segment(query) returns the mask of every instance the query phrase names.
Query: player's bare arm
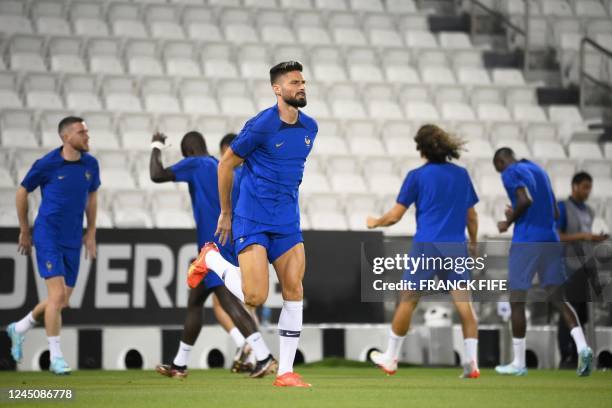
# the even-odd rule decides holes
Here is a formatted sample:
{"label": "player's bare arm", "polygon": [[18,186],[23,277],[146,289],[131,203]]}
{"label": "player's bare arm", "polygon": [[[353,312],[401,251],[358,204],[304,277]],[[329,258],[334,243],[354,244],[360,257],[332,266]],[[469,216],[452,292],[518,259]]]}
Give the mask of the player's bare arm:
{"label": "player's bare arm", "polygon": [[477,247],[478,225],[478,215],[474,207],[470,207],[467,212],[467,227],[469,242],[468,248],[471,256],[473,257],[477,257]]}
{"label": "player's bare arm", "polygon": [[16,196],[16,205],[20,231],[18,241],[18,252],[23,255],[28,255],[31,253],[32,243],[31,231],[28,219],[28,191],[22,186],[20,186],[17,191]]}
{"label": "player's bare arm", "polygon": [[218,167],[218,183],[221,211],[215,236],[219,236],[219,242],[224,245],[231,237],[231,220],[232,212],[231,193],[233,186],[233,173],[234,169],[242,164],[244,160],[233,152],[230,146],[226,151],[221,160]]}
{"label": "player's bare arm", "polygon": [[379,227],[383,227],[390,226],[399,222],[407,210],[407,206],[406,208],[403,204],[396,203],[389,211],[382,216],[378,218],[371,216],[367,218],[367,227],[371,229]]}
{"label": "player's bare arm", "polygon": [[516,205],[512,208],[507,208],[505,214],[507,220],[498,222],[498,229],[500,233],[506,232],[511,225],[524,214],[531,205],[532,201],[526,188],[522,187],[516,189]]}
{"label": "player's bare arm", "polygon": [[163,167],[161,156],[161,150],[165,145],[166,136],[160,133],[155,133],[152,138],[152,148],[150,162],[150,176],[152,181],[156,183],[175,181],[176,178],[174,173],[169,169]]}
{"label": "player's bare arm", "polygon": [[87,222],[87,226],[83,241],[86,251],[86,258],[90,258],[92,259],[96,258],[97,253],[96,246],[96,227],[97,205],[97,191],[89,193],[86,207],[85,211]]}

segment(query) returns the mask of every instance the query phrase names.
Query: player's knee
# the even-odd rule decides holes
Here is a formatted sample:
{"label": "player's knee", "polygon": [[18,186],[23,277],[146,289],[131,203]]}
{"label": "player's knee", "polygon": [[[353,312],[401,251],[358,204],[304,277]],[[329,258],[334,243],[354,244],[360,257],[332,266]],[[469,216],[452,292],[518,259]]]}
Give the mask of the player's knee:
{"label": "player's knee", "polygon": [[263,305],[265,302],[267,297],[265,293],[261,291],[252,291],[248,293],[245,293],[245,297],[244,299],[246,304],[250,306],[257,307]]}
{"label": "player's knee", "polygon": [[297,285],[287,287],[283,287],[282,293],[283,297],[283,299],[288,300],[302,300],[303,298],[303,288],[301,284]]}
{"label": "player's knee", "polygon": [[56,294],[50,294],[47,300],[47,307],[50,307],[54,309],[59,310],[63,309],[67,303],[67,299],[65,295],[66,294],[60,293]]}

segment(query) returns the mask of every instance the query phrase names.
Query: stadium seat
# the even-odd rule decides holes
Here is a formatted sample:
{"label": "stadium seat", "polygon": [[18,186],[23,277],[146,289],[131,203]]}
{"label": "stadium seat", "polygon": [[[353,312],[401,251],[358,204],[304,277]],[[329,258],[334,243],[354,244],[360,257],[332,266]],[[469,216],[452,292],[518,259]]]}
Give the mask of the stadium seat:
{"label": "stadium seat", "polygon": [[437,110],[432,104],[425,102],[410,102],[405,105],[405,110],[406,118],[410,120],[419,121],[435,121],[441,119]]}
{"label": "stadium seat", "polygon": [[125,46],[125,55],[127,64],[128,72],[133,75],[150,75],[155,76],[163,74],[163,68],[161,62],[157,56],[157,46],[155,41],[149,41],[140,40],[136,41],[130,41]]}
{"label": "stadium seat", "polygon": [[488,72],[484,68],[472,67],[459,67],[457,70],[457,79],[460,84],[474,86],[472,85],[485,86],[491,84]]}
{"label": "stadium seat", "polygon": [[494,152],[489,142],[485,140],[471,140],[465,145],[466,151],[462,154],[467,158],[473,159],[482,158],[487,158],[492,159]]}
{"label": "stadium seat", "polygon": [[427,84],[442,85],[451,85],[455,84],[455,78],[452,72],[449,68],[437,66],[426,66],[421,68],[421,75],[423,82]]}
{"label": "stadium seat", "polygon": [[35,109],[61,109],[64,105],[57,89],[57,79],[55,76],[42,74],[35,74],[29,75],[24,79],[24,89],[26,106]]}
{"label": "stadium seat", "polygon": [[181,112],[181,108],[177,99],[173,92],[173,85],[168,79],[148,79],[141,84],[145,111],[152,113],[177,113]]}
{"label": "stadium seat", "polygon": [[350,193],[352,194],[357,193],[366,193],[368,190],[367,186],[362,176],[358,174],[346,173],[340,173],[338,174],[333,174],[329,175],[330,180],[332,189],[335,193],[341,193],[339,194]]}
{"label": "stadium seat", "polygon": [[493,83],[498,85],[507,86],[524,86],[525,82],[522,71],[517,69],[501,68],[496,68],[492,72]]}
{"label": "stadium seat", "polygon": [[91,73],[104,74],[123,74],[124,70],[120,55],[120,42],[112,39],[90,39],[86,47],[89,58],[89,65]]}
{"label": "stadium seat", "polygon": [[480,120],[487,121],[507,121],[511,120],[510,113],[505,106],[499,104],[487,103],[483,103],[476,106],[477,115]]}
{"label": "stadium seat", "polygon": [[177,8],[171,6],[157,5],[151,5],[145,9],[145,18],[148,24],[150,33],[154,38],[179,40],[185,38],[185,34],[182,27],[178,22]]}
{"label": "stadium seat", "polygon": [[207,78],[238,78],[239,76],[238,70],[234,63],[231,62],[231,61],[219,59],[207,59],[204,55],[203,60],[204,72]]}
{"label": "stadium seat", "polygon": [[548,16],[563,17],[568,16],[572,16],[573,12],[568,2],[564,0],[540,0],[542,14]]}
{"label": "stadium seat", "polygon": [[331,188],[327,178],[324,173],[318,172],[314,172],[306,170],[304,177],[300,186],[300,194],[319,193],[327,193],[331,192]]}
{"label": "stadium seat", "polygon": [[364,108],[362,103],[358,100],[352,99],[337,99],[332,102],[331,106],[334,117],[341,119],[362,119],[367,117],[367,114]]}
{"label": "stadium seat", "polygon": [[386,77],[388,81],[393,83],[410,84],[418,84],[421,82],[417,71],[413,67],[405,65],[386,65],[384,68]]}
{"label": "stadium seat", "polygon": [[105,37],[110,35],[109,27],[104,19],[100,18],[103,14],[103,5],[92,2],[83,3],[79,2],[74,2],[71,6],[69,11],[75,34],[79,36]]}
{"label": "stadium seat", "polygon": [[350,152],[357,156],[374,155],[381,155],[386,154],[385,149],[380,139],[374,137],[358,136],[352,136],[348,138],[349,148],[350,146]]}
{"label": "stadium seat", "polygon": [[8,72],[0,72],[0,109],[13,108],[22,108],[22,102],[16,88],[17,78],[15,74]]}
{"label": "stadium seat", "polygon": [[411,49],[420,48],[437,48],[438,44],[437,40],[433,33],[429,31],[406,31],[404,33],[405,45]]}
{"label": "stadium seat", "polygon": [[[8,64],[11,70],[16,71],[30,72],[34,71],[43,72],[47,70],[46,64],[43,57],[43,53],[44,37],[15,35],[10,40],[8,51]],[[0,27],[2,22],[0,20]]]}
{"label": "stadium seat", "polygon": [[528,122],[547,122],[548,120],[545,112],[540,106],[534,105],[516,104],[512,109],[514,119],[519,121]]}
{"label": "stadium seat", "polygon": [[194,79],[192,80],[185,80],[180,83],[179,92],[184,113],[215,115],[219,114],[219,107],[213,93],[211,84],[208,81]]}
{"label": "stadium seat", "polygon": [[368,35],[369,42],[373,46],[398,47],[402,47],[403,43],[401,35],[396,31],[392,29],[388,28],[376,28],[369,30]]}
{"label": "stadium seat", "polygon": [[154,128],[152,119],[150,116],[143,114],[124,114],[119,121],[119,130],[122,148],[136,150],[149,150],[150,148],[151,137],[154,132]]}
{"label": "stadium seat", "polygon": [[349,77],[352,81],[357,82],[383,82],[383,73],[377,65],[369,64],[353,64],[349,66]]}
{"label": "stadium seat", "polygon": [[136,5],[125,3],[111,3],[107,12],[108,17],[114,36],[132,38],[147,38],[148,34],[140,15],[139,7]]}
{"label": "stadium seat", "polygon": [[314,0],[314,7],[319,10],[330,11],[343,11],[348,9],[347,5],[345,0]]}
{"label": "stadium seat", "polygon": [[418,157],[419,153],[416,149],[415,143],[411,135],[395,135],[391,134],[384,137],[384,142],[388,153],[393,156],[397,156],[406,157],[404,156]]}
{"label": "stadium seat", "polygon": [[536,97],[535,92],[533,88],[523,87],[516,87],[507,89],[506,94],[506,106],[511,109],[516,105],[537,105]]}
{"label": "stadium seat", "polygon": [[310,221],[310,228],[317,230],[339,230],[341,231],[348,230],[348,225],[345,217],[343,212],[336,210],[328,210],[330,211],[313,212],[309,212],[308,217]]}
{"label": "stadium seat", "polygon": [[23,16],[0,15],[0,32],[8,34],[29,34],[33,33],[32,25],[29,19]]}
{"label": "stadium seat", "polygon": [[84,62],[81,56],[81,42],[77,39],[70,37],[66,38],[60,37],[55,37],[50,40],[48,45],[50,57],[50,67],[52,71],[66,73],[85,73],[87,70]]}
{"label": "stadium seat", "polygon": [[607,14],[602,3],[600,1],[592,0],[582,0],[578,1],[574,1],[575,12],[576,16],[581,17],[588,17],[586,18],[595,17],[599,17],[604,16]]}
{"label": "stadium seat", "polygon": [[418,11],[415,4],[413,0],[386,0],[386,7],[389,13],[415,13]]}
{"label": "stadium seat", "polygon": [[100,172],[101,182],[105,189],[114,190],[124,190],[135,189],[136,187],[132,176],[128,170],[121,168],[107,168]]}
{"label": "stadium seat", "polygon": [[83,116],[89,129],[90,141],[90,145],[93,150],[98,149],[119,149],[119,144],[116,131],[113,124],[113,118],[111,114],[105,113],[84,112]]}
{"label": "stadium seat", "polygon": [[612,178],[597,178],[593,180],[593,186],[592,197],[596,197],[598,198],[603,197],[608,198],[612,197]]}
{"label": "stadium seat", "polygon": [[566,159],[567,157],[564,150],[562,145],[557,142],[549,141],[537,141],[537,140],[532,143],[531,149],[534,157],[546,159]]}
{"label": "stadium seat", "polygon": [[367,40],[365,35],[362,30],[355,28],[351,28],[339,27],[332,30],[333,37],[334,41],[337,45],[344,46],[363,46],[367,45]]}
{"label": "stadium seat", "polygon": [[588,159],[583,161],[581,165],[581,169],[592,175],[593,177],[598,178],[612,178],[612,166],[609,160],[603,159],[599,160],[593,159]]}
{"label": "stadium seat", "polygon": [[168,75],[176,77],[196,77],[201,76],[201,69],[196,56],[196,52],[191,42],[180,42],[171,42],[166,44],[163,51],[163,57],[166,71]]}
{"label": "stadium seat", "polygon": [[470,106],[459,102],[446,102],[442,104],[440,109],[441,115],[443,120],[456,121],[471,121],[476,119],[474,112]]}
{"label": "stadium seat", "polygon": [[506,198],[507,196],[506,190],[505,190],[500,176],[496,174],[492,174],[488,175],[481,176],[478,182],[478,192],[479,196],[492,198],[493,199]]}
{"label": "stadium seat", "polygon": [[63,91],[66,101],[66,108],[74,110],[88,110],[97,111],[102,110],[102,105],[97,93],[95,78],[90,76],[67,76],[64,80],[63,87]]}
{"label": "stadium seat", "polygon": [[161,209],[153,213],[153,221],[156,228],[191,229],[195,227],[195,224],[193,216],[189,211],[172,209]]}
{"label": "stadium seat", "polygon": [[312,2],[309,0],[280,0],[280,4],[281,8],[295,10],[311,10],[313,7]]}
{"label": "stadium seat", "polygon": [[108,109],[123,112],[138,112],[142,111],[141,102],[134,89],[134,83],[132,79],[128,77],[106,77],[102,85],[102,93],[105,106]]}
{"label": "stadium seat", "polygon": [[368,110],[370,118],[377,118],[381,119],[390,120],[403,119],[404,115],[399,105],[393,101],[387,100],[388,101],[380,100],[370,100],[368,103]]}
{"label": "stadium seat", "polygon": [[471,67],[480,68],[483,66],[482,53],[480,50],[459,50],[453,51],[450,58],[454,68],[457,69],[461,67]]}
{"label": "stadium seat", "polygon": [[329,34],[324,28],[318,27],[299,27],[297,33],[298,41],[303,44],[308,45],[328,45],[332,43],[331,38]]}
{"label": "stadium seat", "polygon": [[598,144],[593,142],[570,142],[568,145],[568,150],[569,158],[574,159],[603,159],[602,153],[600,148]]}
{"label": "stadium seat", "polygon": [[472,45],[469,37],[466,33],[458,32],[440,32],[439,35],[440,48],[441,47],[447,50],[456,49],[471,49]]}
{"label": "stadium seat", "polygon": [[187,35],[191,40],[201,41],[205,40],[210,41],[222,41],[223,37],[220,29],[214,22],[210,21],[203,21],[191,20],[186,23],[186,27]]}
{"label": "stadium seat", "polygon": [[430,95],[428,87],[421,85],[405,85],[399,90],[398,94],[401,102],[405,104],[415,102],[426,102],[430,101]]}
{"label": "stadium seat", "polygon": [[119,209],[114,212],[114,224],[115,228],[152,228],[154,224],[149,213],[141,208],[127,208],[125,209]]}

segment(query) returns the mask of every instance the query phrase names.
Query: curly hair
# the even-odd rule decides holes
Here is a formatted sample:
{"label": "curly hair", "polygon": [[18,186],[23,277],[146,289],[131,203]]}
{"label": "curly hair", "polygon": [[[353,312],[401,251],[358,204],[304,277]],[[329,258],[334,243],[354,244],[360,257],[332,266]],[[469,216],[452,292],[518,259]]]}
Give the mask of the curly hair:
{"label": "curly hair", "polygon": [[438,126],[431,124],[426,124],[419,129],[414,139],[416,143],[417,150],[430,162],[439,163],[443,163],[451,160],[460,158],[460,152],[464,150],[465,141],[449,134]]}

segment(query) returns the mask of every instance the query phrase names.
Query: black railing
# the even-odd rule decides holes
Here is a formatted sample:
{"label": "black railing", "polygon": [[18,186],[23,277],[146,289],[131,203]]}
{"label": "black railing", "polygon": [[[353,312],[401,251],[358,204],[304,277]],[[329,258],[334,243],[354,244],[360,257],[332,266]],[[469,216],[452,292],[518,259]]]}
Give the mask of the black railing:
{"label": "black railing", "polygon": [[[489,7],[478,0],[470,0],[473,6],[475,6],[481,9],[510,29],[524,37],[524,48],[523,71],[526,75],[529,68],[529,49],[530,29],[529,18],[531,14],[530,9],[530,4],[529,0],[523,0],[525,5],[525,28],[523,29],[511,21],[509,17],[502,13]],[[470,14],[471,22],[471,35],[474,36],[475,22],[475,15],[472,11]]]}
{"label": "black railing", "polygon": [[[580,107],[582,111],[586,106],[585,86],[587,81],[592,83],[601,88],[604,88],[612,92],[612,78],[608,78],[608,82],[595,77],[586,71],[585,67],[586,57],[586,48],[591,47],[608,58],[612,60],[612,50],[607,49],[595,41],[585,36],[581,41],[580,48],[579,76],[580,96]],[[608,72],[607,75],[611,75]]]}

